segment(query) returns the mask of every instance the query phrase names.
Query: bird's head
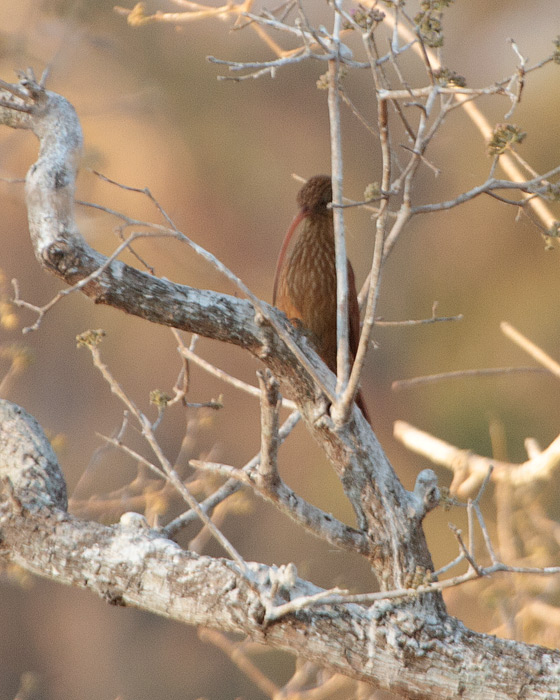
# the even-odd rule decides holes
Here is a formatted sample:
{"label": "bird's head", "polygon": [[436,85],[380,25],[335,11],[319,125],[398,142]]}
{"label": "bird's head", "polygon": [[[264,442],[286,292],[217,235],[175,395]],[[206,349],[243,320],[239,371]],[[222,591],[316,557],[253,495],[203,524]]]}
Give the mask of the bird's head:
{"label": "bird's head", "polygon": [[297,194],[297,202],[304,216],[314,214],[322,214],[327,213],[327,206],[332,200],[332,186],[331,177],[327,175],[317,175],[310,178],[303,186]]}

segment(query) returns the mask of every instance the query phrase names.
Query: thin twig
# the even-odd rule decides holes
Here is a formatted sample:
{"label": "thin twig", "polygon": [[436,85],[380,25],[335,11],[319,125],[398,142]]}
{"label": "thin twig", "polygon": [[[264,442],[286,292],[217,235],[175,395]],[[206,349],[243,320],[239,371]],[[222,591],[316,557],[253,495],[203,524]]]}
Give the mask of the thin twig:
{"label": "thin twig", "polygon": [[473,557],[469,551],[463,540],[461,530],[454,525],[450,523],[449,526],[453,532],[458,542],[460,548],[465,558],[468,562],[470,566],[477,574],[480,578],[483,575],[482,570],[476,563]]}
{"label": "thin twig", "polygon": [[96,270],[85,277],[75,284],[59,291],[48,303],[41,307],[36,306],[27,302],[20,298],[19,293],[19,288],[16,280],[12,280],[12,284],[14,289],[14,297],[13,301],[14,305],[34,311],[38,316],[36,322],[31,326],[24,328],[21,332],[26,333],[37,330],[41,324],[44,317],[48,312],[52,308],[63,298],[75,292],[80,290],[103,274],[103,273],[134,240],[143,238],[160,237],[175,237],[174,233],[168,230],[160,232],[134,232],[116,248],[111,255],[107,257],[103,264],[99,266]]}
{"label": "thin twig", "polygon": [[390,321],[380,318],[375,318],[375,326],[384,327],[408,327],[413,326],[426,325],[443,322],[455,322],[464,320],[464,314],[459,314],[455,316],[446,317],[433,316],[425,319],[411,319],[399,321]]}
{"label": "thin twig", "polygon": [[[224,549],[238,565],[242,575],[252,584],[253,577],[245,561],[233,546],[214,524],[183,482],[165,455],[154,434],[153,427],[145,416],[130,398],[112,375],[106,364],[102,361],[99,348],[100,334],[96,336],[90,332],[79,336],[79,345],[85,345],[90,350],[94,364],[99,370],[113,392],[124,404],[137,421],[144,437],[154,453],[160,466],[166,477],[170,481],[197,516],[201,520]],[[142,459],[140,455],[135,458]]]}
{"label": "thin twig", "polygon": [[481,530],[485,544],[487,550],[490,556],[493,565],[498,564],[498,559],[496,555],[480,508],[479,504],[473,502],[473,507],[475,511]]}
{"label": "thin twig", "polygon": [[[350,359],[348,337],[349,330],[348,317],[348,275],[345,236],[344,215],[343,210],[337,207],[343,200],[343,175],[342,142],[340,116],[339,77],[340,61],[338,51],[336,57],[329,61],[328,68],[328,105],[330,133],[332,186],[333,217],[334,224],[337,289],[337,378],[336,392],[337,396],[346,388],[349,376]],[[341,15],[335,11],[334,18],[333,39],[338,47],[340,39]]]}
{"label": "thin twig", "polygon": [[[492,133],[492,126],[476,104],[472,101],[466,101],[461,105],[486,142],[490,140]],[[551,230],[556,220],[550,208],[540,199],[532,199],[530,205],[541,220],[545,230]],[[513,181],[521,181],[525,179],[511,155],[506,152],[499,157],[501,165]],[[426,48],[419,42],[412,45],[412,49],[420,55],[429,56],[429,61],[431,68],[436,70],[441,69],[442,65],[435,52]],[[399,33],[405,41],[412,41],[415,37],[414,32],[401,24],[398,28]],[[395,25],[394,19],[389,13],[386,18],[386,23]],[[535,68],[545,64],[540,62]],[[458,93],[454,99],[462,97]],[[531,72],[529,68],[524,73]]]}
{"label": "thin twig", "polygon": [[[201,509],[206,513],[210,513],[217,505],[240,489],[242,484],[238,478],[230,478],[227,482],[204,500],[200,504]],[[196,519],[196,513],[189,511],[179,516],[166,525],[162,530],[167,537],[173,537],[181,529]],[[293,411],[283,424],[279,431],[279,438],[282,443],[285,440],[298,423],[301,417],[298,411]],[[256,469],[260,455],[260,452],[250,460],[240,471],[247,473]]]}
{"label": "thin twig", "polygon": [[311,596],[301,597],[282,605],[276,606],[268,612],[268,620],[273,621],[302,610],[325,605],[332,606],[336,605],[357,604],[368,605],[379,601],[406,598],[414,598],[425,593],[440,592],[483,577],[489,577],[496,573],[504,572],[518,574],[554,575],[560,574],[560,567],[519,567],[509,566],[502,563],[496,563],[491,566],[474,568],[464,574],[440,581],[436,581],[413,588],[404,588],[365,594],[345,595],[334,594],[330,596],[321,595],[327,591]]}
{"label": "thin twig", "polygon": [[[315,383],[331,401],[335,401],[335,392],[320,379],[315,369],[292,336],[286,325],[276,320],[275,314],[279,312],[263,302],[253,294],[240,278],[236,275],[214,255],[182,233],[151,194],[147,188],[135,188],[120,184],[100,175],[104,179],[119,187],[143,194],[153,202],[168,222],[171,228],[136,221],[134,225],[150,226],[161,235],[174,237],[181,242],[186,244],[198,255],[208,262],[221,274],[238,288],[252,303],[256,312],[272,326],[286,345],[293,353]],[[98,205],[89,205],[109,212],[129,223],[133,220],[122,214],[107,209]],[[152,234],[132,234],[139,237]],[[83,284],[86,280],[82,280],[79,284]],[[98,275],[97,271],[91,275]],[[124,246],[119,246],[119,250]]]}
{"label": "thin twig", "polygon": [[475,537],[473,517],[473,504],[471,499],[469,497],[467,504],[467,515],[468,537],[468,549],[470,554],[474,559],[475,553]]}
{"label": "thin twig", "polygon": [[[559,166],[542,175],[530,180],[523,180],[513,181],[496,179],[492,177],[488,178],[483,184],[475,187],[470,190],[459,195],[453,199],[431,204],[419,205],[412,208],[411,213],[413,215],[437,212],[435,211],[447,210],[469,201],[483,194],[492,194],[495,190],[510,189],[514,189],[519,191],[525,193],[527,199],[534,194],[535,189],[542,186],[545,181],[554,176],[560,174],[560,166]],[[523,206],[523,201],[511,201],[517,206]]]}
{"label": "thin twig", "polygon": [[529,366],[520,366],[518,367],[511,367],[489,368],[461,370],[422,376],[408,379],[392,381],[391,389],[395,391],[409,389],[424,385],[443,381],[476,377],[487,377],[520,373],[545,373],[549,371],[542,368]]}
{"label": "thin twig", "polygon": [[560,364],[551,357],[535,344],[518,331],[510,324],[506,322],[502,322],[499,327],[505,335],[532,357],[556,377],[560,379]]}
{"label": "thin twig", "polygon": [[[358,391],[361,373],[364,365],[374,322],[376,305],[380,288],[383,254],[385,230],[388,208],[388,198],[381,201],[378,215],[376,219],[376,230],[374,248],[371,269],[369,275],[369,287],[363,323],[355,359],[348,382],[336,406],[336,412],[340,421],[344,424],[352,408],[352,403]],[[381,191],[388,191],[390,183],[391,171],[391,156],[388,135],[387,109],[386,102],[378,100],[378,125],[383,161],[383,169]],[[377,88],[378,82],[375,61],[367,40],[365,42],[372,73]]]}
{"label": "thin twig", "polygon": [[211,643],[226,654],[239,670],[246,675],[255,686],[266,696],[273,698],[277,697],[280,690],[279,686],[275,684],[264,674],[255,665],[242,650],[240,643],[231,642],[225,635],[218,631],[205,628],[199,628],[198,633],[199,638],[204,642]]}
{"label": "thin twig", "polygon": [[[179,349],[180,354],[192,361],[206,371],[216,377],[242,391],[258,398],[262,396],[259,388],[249,384],[227,373],[223,370],[205,360],[199,355],[195,353],[183,345]],[[294,402],[282,396],[281,401],[281,406],[295,411],[297,408]]]}

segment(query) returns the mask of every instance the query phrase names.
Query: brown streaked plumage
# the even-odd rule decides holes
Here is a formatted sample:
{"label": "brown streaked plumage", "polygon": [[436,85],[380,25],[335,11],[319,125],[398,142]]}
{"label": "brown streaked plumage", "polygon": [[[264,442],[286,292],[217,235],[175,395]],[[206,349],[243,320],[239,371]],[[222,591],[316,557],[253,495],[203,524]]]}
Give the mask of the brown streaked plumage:
{"label": "brown streaked plumage", "polygon": [[[298,192],[297,200],[300,210],[294,219],[285,237],[278,259],[274,283],[273,304],[283,311],[292,322],[299,321],[309,333],[318,353],[330,369],[336,374],[337,368],[337,291],[333,213],[327,206],[332,200],[332,186],[330,176],[318,175],[309,179]],[[357,351],[360,328],[360,316],[354,274],[351,264],[347,261],[348,279],[349,346],[352,362]],[[371,422],[362,396],[358,391],[356,402],[366,419]],[[290,241],[297,229],[298,233],[290,255],[286,257]]]}

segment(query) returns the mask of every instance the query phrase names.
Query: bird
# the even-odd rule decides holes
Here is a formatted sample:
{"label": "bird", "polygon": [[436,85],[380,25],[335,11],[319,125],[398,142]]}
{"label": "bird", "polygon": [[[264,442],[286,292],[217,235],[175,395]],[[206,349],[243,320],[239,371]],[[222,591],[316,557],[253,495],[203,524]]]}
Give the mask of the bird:
{"label": "bird", "polygon": [[[297,195],[298,212],[294,218],[286,234],[278,257],[273,290],[273,305],[284,312],[293,325],[302,326],[319,355],[332,372],[337,373],[337,284],[333,211],[327,206],[332,200],[332,181],[329,175],[316,175],[307,180]],[[349,351],[353,363],[357,350],[360,333],[360,314],[354,272],[351,263],[347,259]],[[371,423],[370,416],[360,390],[354,399],[367,421]],[[287,252],[292,238],[297,230],[297,235],[289,256]]]}

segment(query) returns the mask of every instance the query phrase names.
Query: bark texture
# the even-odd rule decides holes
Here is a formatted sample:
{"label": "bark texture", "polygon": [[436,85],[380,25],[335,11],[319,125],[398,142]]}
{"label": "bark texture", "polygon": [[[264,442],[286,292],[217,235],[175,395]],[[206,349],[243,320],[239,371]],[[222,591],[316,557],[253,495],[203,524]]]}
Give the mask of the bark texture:
{"label": "bark texture", "polygon": [[[188,623],[237,632],[410,698],[560,699],[560,653],[541,648],[473,633],[447,614],[439,594],[417,596],[398,603],[387,601],[370,606],[347,605],[305,609],[265,626],[263,614],[273,595],[273,568],[251,563],[252,577],[243,576],[233,562],[188,553],[132,515],[109,527],[77,519],[67,513],[65,484],[52,450],[37,422],[16,405],[0,401],[0,550],[4,557],[40,575],[91,590],[113,604],[134,606]],[[107,258],[90,248],[77,230],[74,218],[74,190],[82,143],[80,123],[70,103],[26,78],[10,91],[1,91],[0,124],[32,130],[40,140],[39,158],[28,172],[26,187],[30,232],[37,260],[47,270],[95,300],[156,323],[171,326],[241,346],[261,360],[290,391],[309,429],[332,463],[352,503],[365,544],[363,549],[384,589],[401,588],[419,570],[433,568],[420,522],[436,501],[437,486],[430,478],[420,480],[413,494],[403,488],[369,425],[356,407],[348,424],[336,426],[328,414],[329,403],[312,373],[332,392],[335,378],[281,313],[265,304],[171,283]],[[319,591],[314,585],[297,578],[281,592],[292,599]],[[300,362],[288,335],[301,347],[311,372]]]}
{"label": "bark texture", "polygon": [[[253,640],[299,655],[331,669],[414,699],[504,700],[513,698],[557,700],[560,696],[560,652],[471,632],[453,618],[424,611],[421,599],[416,610],[398,603],[382,602],[369,607],[349,605],[304,610],[269,625],[263,625],[264,611],[271,597],[276,568],[251,562],[252,581],[241,575],[232,561],[193,554],[148,528],[143,517],[125,513],[119,524],[108,526],[75,518],[66,511],[65,483],[52,450],[38,423],[19,406],[0,400],[0,550],[4,557],[34,573],[66,584],[88,589],[114,605],[137,607],[190,625],[202,625],[247,635]],[[316,586],[297,577],[280,591],[282,601],[320,592]]]}
{"label": "bark texture", "polygon": [[[323,449],[337,473],[356,514],[358,526],[368,537],[367,556],[383,588],[402,588],[418,569],[434,570],[420,522],[427,511],[414,495],[404,489],[376,437],[359,409],[355,408],[350,421],[342,426],[335,425],[328,412],[329,403],[320,387],[277,332],[278,326],[301,347],[308,363],[324,385],[334,391],[335,379],[304,339],[278,310],[261,301],[257,310],[253,302],[207,290],[201,290],[163,280],[115,260],[111,260],[91,248],[78,231],[74,217],[74,193],[82,146],[81,126],[73,106],[62,97],[43,88],[28,78],[13,88],[20,91],[22,98],[6,93],[6,100],[27,107],[24,113],[0,105],[0,124],[31,130],[40,140],[39,159],[31,167],[25,180],[30,233],[36,257],[43,267],[94,300],[156,323],[170,326],[243,347],[267,366],[296,401],[310,432]],[[432,595],[431,601],[435,614],[444,611],[440,595]]]}

